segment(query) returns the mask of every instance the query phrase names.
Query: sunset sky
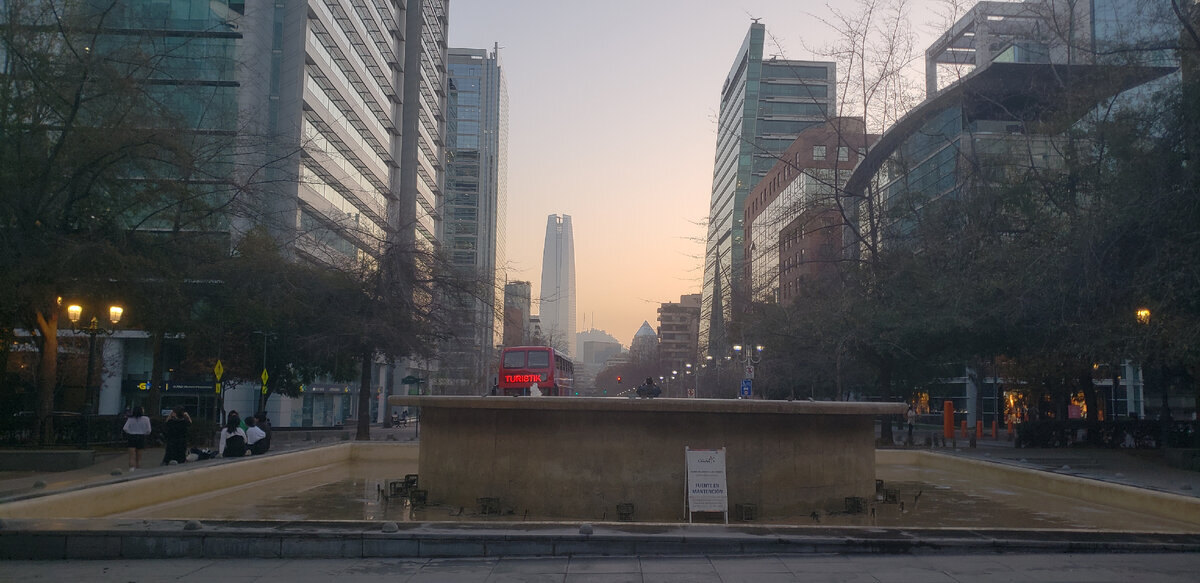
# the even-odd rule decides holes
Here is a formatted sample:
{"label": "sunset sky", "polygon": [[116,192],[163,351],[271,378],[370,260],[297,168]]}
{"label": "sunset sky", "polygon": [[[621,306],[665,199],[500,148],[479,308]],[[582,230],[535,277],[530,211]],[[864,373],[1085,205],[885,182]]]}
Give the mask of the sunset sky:
{"label": "sunset sky", "polygon": [[[510,96],[508,217],[506,253],[508,280],[531,280],[537,298],[546,215],[571,214],[575,234],[578,329],[602,328],[627,345],[643,320],[656,327],[656,309],[661,302],[678,301],[681,294],[700,293],[706,221],[710,196],[720,90],[753,17],[761,18],[769,36],[765,53],[791,59],[822,59],[812,51],[833,41],[833,32],[817,18],[830,18],[825,2],[814,0],[611,0],[603,3],[572,0],[450,0],[450,47],[489,48],[498,42]],[[934,36],[938,0],[913,0],[912,18],[922,50]]]}

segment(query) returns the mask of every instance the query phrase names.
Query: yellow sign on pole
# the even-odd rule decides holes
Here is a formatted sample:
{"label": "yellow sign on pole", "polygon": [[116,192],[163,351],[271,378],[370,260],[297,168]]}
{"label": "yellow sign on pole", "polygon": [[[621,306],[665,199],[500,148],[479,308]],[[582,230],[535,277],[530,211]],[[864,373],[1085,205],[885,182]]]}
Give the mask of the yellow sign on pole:
{"label": "yellow sign on pole", "polygon": [[221,362],[218,358],[215,365],[213,370],[217,381],[220,381],[223,375],[224,370]]}
{"label": "yellow sign on pole", "polygon": [[221,390],[222,384],[220,381],[217,381],[214,386],[215,386],[215,394],[219,395],[221,394]]}
{"label": "yellow sign on pole", "polygon": [[267,394],[267,388],[268,374],[266,369],[264,368],[261,375],[262,383],[262,394]]}

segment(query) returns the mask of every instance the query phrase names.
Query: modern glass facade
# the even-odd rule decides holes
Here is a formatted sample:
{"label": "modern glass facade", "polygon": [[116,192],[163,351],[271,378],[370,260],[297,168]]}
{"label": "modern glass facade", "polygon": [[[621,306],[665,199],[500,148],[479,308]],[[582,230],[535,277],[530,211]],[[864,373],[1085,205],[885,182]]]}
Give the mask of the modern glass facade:
{"label": "modern glass facade", "polygon": [[301,258],[348,269],[377,263],[394,229],[389,223],[395,169],[399,164],[395,143],[400,139],[398,111],[391,105],[399,101],[399,80],[393,73],[402,51],[395,39],[402,38],[403,6],[379,4],[368,10],[315,0],[297,3],[248,3],[245,16],[236,25],[246,35],[238,71],[242,87],[240,106],[244,180],[255,183],[248,227],[264,223]]}
{"label": "modern glass facade", "polygon": [[441,372],[447,383],[475,393],[490,376],[494,347],[502,342],[504,307],[504,276],[502,272],[507,184],[507,90],[496,50],[450,48],[448,54],[449,96],[447,108],[445,210],[440,239],[451,263],[463,278],[480,283],[477,294],[455,294],[446,300],[456,305],[453,335],[443,346]]}
{"label": "modern glass facade", "polygon": [[[56,3],[56,10],[81,10],[98,28],[99,35],[86,39],[90,53],[103,57],[105,65],[120,71],[141,86],[138,103],[121,105],[138,109],[143,118],[129,123],[163,124],[171,128],[186,131],[193,168],[181,168],[168,161],[156,168],[129,168],[130,172],[151,180],[128,182],[123,189],[152,188],[157,178],[185,183],[191,195],[211,196],[211,206],[221,206],[238,195],[225,184],[234,163],[232,148],[238,126],[238,97],[237,58],[243,35],[234,24],[241,16],[241,5],[226,2],[167,2],[147,0],[126,0],[113,3]],[[173,229],[175,217],[136,216],[140,211],[132,208],[129,223],[142,230]],[[213,215],[208,218],[189,220],[188,229],[225,232],[229,224],[225,216]],[[89,103],[82,104],[81,119],[87,119]],[[91,105],[103,107],[103,95]],[[53,18],[55,13],[47,10],[43,16]]]}
{"label": "modern glass facade", "polygon": [[727,328],[736,308],[745,298],[743,277],[744,201],[748,194],[804,129],[822,123],[836,112],[836,76],[834,63],[762,59],[765,26],[754,22],[746,36],[722,89],[709,217],[702,296],[700,342],[701,350],[711,353],[723,352],[729,342]]}

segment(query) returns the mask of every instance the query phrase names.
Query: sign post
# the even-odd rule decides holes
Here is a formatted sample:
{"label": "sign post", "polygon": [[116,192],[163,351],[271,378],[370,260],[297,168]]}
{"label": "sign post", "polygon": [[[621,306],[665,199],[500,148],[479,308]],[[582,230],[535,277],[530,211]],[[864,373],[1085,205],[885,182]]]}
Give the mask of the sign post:
{"label": "sign post", "polygon": [[213,369],[216,380],[215,387],[215,394],[220,395],[221,393],[221,379],[223,375],[224,369],[222,364],[220,360],[218,359]]}
{"label": "sign post", "polygon": [[685,447],[687,478],[686,482],[687,488],[686,507],[689,523],[692,523],[692,512],[723,512],[725,524],[728,524],[728,504],[725,453],[725,448],[717,449],[693,449]]}
{"label": "sign post", "polygon": [[745,398],[750,398],[752,394],[752,379],[744,379],[741,381],[740,392],[740,397]]}

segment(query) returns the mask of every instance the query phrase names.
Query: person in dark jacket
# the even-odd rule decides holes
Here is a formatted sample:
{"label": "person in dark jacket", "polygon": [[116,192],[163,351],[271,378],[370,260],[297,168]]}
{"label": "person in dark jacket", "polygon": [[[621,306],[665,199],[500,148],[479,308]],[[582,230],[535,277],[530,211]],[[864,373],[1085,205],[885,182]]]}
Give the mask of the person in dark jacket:
{"label": "person in dark jacket", "polygon": [[165,452],[162,464],[167,465],[172,461],[185,464],[188,451],[187,444],[189,431],[192,420],[183,406],[177,406],[171,412],[165,422],[164,429]]}

